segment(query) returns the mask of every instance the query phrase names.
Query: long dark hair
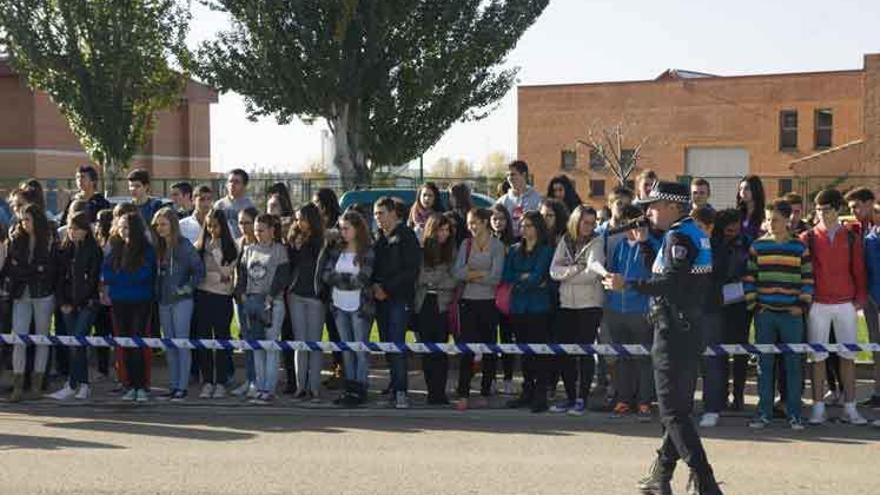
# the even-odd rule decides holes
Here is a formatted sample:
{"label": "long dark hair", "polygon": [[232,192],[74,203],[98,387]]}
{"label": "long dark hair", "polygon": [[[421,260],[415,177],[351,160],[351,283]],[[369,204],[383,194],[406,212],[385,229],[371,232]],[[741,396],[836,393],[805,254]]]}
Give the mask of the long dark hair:
{"label": "long dark hair", "polygon": [[288,188],[283,182],[278,182],[271,185],[267,190],[267,207],[268,205],[268,200],[272,195],[276,195],[278,197],[281,207],[281,217],[288,217],[293,215],[293,207]]}
{"label": "long dark hair", "polygon": [[470,188],[465,182],[459,182],[451,186],[449,194],[450,209],[457,211],[463,215],[470,211],[473,207],[473,205]]}
{"label": "long dark hair", "polygon": [[[320,211],[318,207],[311,203],[307,203],[298,210],[299,215],[304,218],[309,227],[308,243],[320,249],[324,239],[324,227]],[[289,245],[293,245],[294,239],[302,234],[298,226],[298,222],[294,222],[288,234]]]}
{"label": "long dark hair", "polygon": [[32,197],[32,202],[36,203],[44,212],[46,209],[45,196],[44,189],[41,182],[35,179],[30,179],[21,184],[21,189],[25,190],[29,190]]}
{"label": "long dark hair", "polygon": [[96,239],[101,246],[103,246],[109,241],[111,234],[111,230],[113,222],[113,210],[109,208],[99,211],[97,214],[95,229],[95,235]]}
{"label": "long dark hair", "polygon": [[433,203],[430,207],[430,213],[442,213],[444,210],[442,201],[439,189],[435,183],[429,181],[425,183],[417,189],[416,193],[415,200],[410,211],[409,220],[410,226],[415,225],[419,216],[425,213],[426,208],[422,206],[420,199],[423,191],[427,189],[431,190],[433,193],[435,198]]}
{"label": "long dark hair", "polygon": [[748,218],[750,226],[757,226],[756,228],[760,229],[765,219],[765,212],[766,198],[765,193],[761,179],[756,175],[746,175],[738,184],[747,183],[752,197],[754,208],[750,217],[748,211],[747,205],[743,200],[737,187],[737,208],[741,211],[743,219]]}
{"label": "long dark hair", "polygon": [[[456,229],[454,222],[449,218],[440,213],[434,213],[426,220],[423,242],[424,264],[429,267],[432,267],[446,263],[452,263],[454,254]],[[443,226],[448,226],[449,230],[449,236],[445,243],[440,244],[437,239],[437,234]]]}
{"label": "long dark hair", "polygon": [[[509,211],[504,205],[496,203],[492,206],[491,210],[494,217],[495,213],[503,215],[505,219],[505,229],[501,232],[495,232],[493,229],[493,234],[506,246],[510,246],[515,241],[512,218]],[[491,226],[491,220],[490,222],[490,228]]]}
{"label": "long dark hair", "polygon": [[111,254],[112,266],[115,271],[124,270],[130,272],[134,272],[141,268],[145,260],[145,254],[147,247],[147,233],[145,223],[138,212],[131,212],[124,215],[119,219],[125,219],[128,225],[129,234],[127,243],[120,237],[116,242],[111,242],[112,247]]}
{"label": "long dark hair", "polygon": [[273,242],[282,243],[281,228],[281,223],[280,218],[274,215],[266,213],[257,215],[257,216],[254,220],[255,224],[260,223],[273,228]]}
{"label": "long dark hair", "polygon": [[[52,234],[50,231],[47,217],[41,207],[35,203],[26,205],[22,212],[22,216],[30,216],[32,224],[34,239],[34,257],[41,255],[48,255],[50,244],[52,240]],[[24,228],[22,224],[22,219],[19,219],[10,236],[12,241],[30,241],[30,235]]]}
{"label": "long dark hair", "polygon": [[[536,211],[529,211],[523,214],[523,217],[521,221],[529,220],[535,228],[538,234],[538,237],[532,252],[541,246],[548,244],[549,235],[547,227],[542,215]],[[520,250],[521,254],[526,255],[531,254],[527,250],[526,242],[524,238],[520,243]]]}
{"label": "long dark hair", "polygon": [[550,198],[547,198],[542,201],[541,206],[543,207],[547,207],[553,210],[555,218],[555,222],[553,226],[546,225],[548,231],[552,230],[552,235],[555,237],[561,236],[566,232],[569,215],[569,211],[566,207],[564,203],[558,200]]}
{"label": "long dark hair", "polygon": [[[361,214],[354,210],[349,209],[341,215],[340,222],[348,222],[355,231],[356,253],[356,260],[361,267],[366,262],[366,255],[371,246],[371,239],[367,222]],[[340,238],[340,246],[344,246],[345,241]]]}
{"label": "long dark hair", "polygon": [[583,203],[577,192],[573,183],[569,177],[563,174],[554,177],[549,181],[546,198],[559,199],[554,196],[554,186],[558,184],[562,185],[565,191],[564,197],[560,200],[565,204],[569,211],[573,212],[576,207]]}
{"label": "long dark hair", "polygon": [[222,265],[228,265],[236,262],[238,255],[236,246],[231,234],[225,211],[221,209],[212,209],[207,214],[195,246],[198,251],[200,256],[204,258],[207,246],[209,245],[211,236],[206,227],[208,219],[218,223],[221,231],[220,240],[220,244],[222,255]]}
{"label": "long dark hair", "polygon": [[61,247],[64,249],[68,249],[74,242],[70,239],[70,231],[71,227],[86,231],[86,235],[83,242],[89,242],[89,240],[94,238],[88,213],[83,211],[75,212],[68,218],[67,229],[67,233],[61,243]]}
{"label": "long dark hair", "polygon": [[317,204],[326,218],[325,228],[329,229],[335,227],[342,212],[337,196],[334,190],[329,188],[320,188],[315,194],[312,202]]}
{"label": "long dark hair", "polygon": [[726,209],[717,212],[714,218],[713,230],[711,236],[713,243],[721,243],[724,239],[724,231],[729,225],[741,222],[743,217],[741,211],[737,209]]}

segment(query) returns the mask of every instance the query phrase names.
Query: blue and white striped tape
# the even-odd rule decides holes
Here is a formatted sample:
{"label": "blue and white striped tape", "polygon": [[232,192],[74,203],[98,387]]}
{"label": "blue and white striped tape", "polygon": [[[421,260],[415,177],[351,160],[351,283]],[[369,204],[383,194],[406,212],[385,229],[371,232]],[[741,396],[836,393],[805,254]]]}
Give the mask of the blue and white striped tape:
{"label": "blue and white striped tape", "polygon": [[[650,355],[650,348],[640,345],[602,344],[453,344],[423,343],[294,341],[190,339],[107,337],[100,336],[88,337],[0,334],[0,342],[13,345],[59,346],[72,347],[108,347],[172,349],[251,350],[275,350],[284,351],[295,350],[318,351],[326,353],[344,351],[380,353],[449,354],[465,354],[470,353],[487,354],[554,355],[591,355],[628,356]],[[859,344],[759,344],[711,345],[706,347],[705,356],[769,354],[793,354],[856,352],[880,352],[880,344],[875,343]]]}

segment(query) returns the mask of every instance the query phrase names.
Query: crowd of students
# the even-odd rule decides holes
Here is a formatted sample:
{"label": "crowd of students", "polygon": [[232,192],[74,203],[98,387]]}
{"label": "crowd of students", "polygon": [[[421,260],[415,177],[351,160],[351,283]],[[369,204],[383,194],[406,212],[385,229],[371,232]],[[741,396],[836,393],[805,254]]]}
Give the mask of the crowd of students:
{"label": "crowd of students", "polygon": [[[322,340],[367,342],[375,320],[381,341],[404,342],[410,329],[421,342],[591,344],[595,342],[651,346],[654,331],[647,319],[648,297],[630,289],[606,290],[602,282],[611,272],[631,281],[648,280],[661,238],[643,223],[644,213],[634,200],[648,195],[659,177],[645,170],[632,189],[616,187],[598,211],[581,200],[568,176],[554,176],[544,197],[528,183],[528,164],[514,160],[493,208],[474,208],[466,183],[451,186],[448,206],[435,183],[422,184],[411,207],[391,196],[341,211],[334,191],[322,188],[310,202],[295,208],[283,182],[269,187],[263,213],[247,195],[249,175],[239,168],[228,173],[224,197],[216,199],[211,188],[182,182],[172,186],[170,205],[150,195],[150,176],[144,169],[128,173],[131,201],[113,206],[96,190],[99,175],[92,166],[77,169],[77,191],[56,223],[47,216],[40,182],[28,180],[10,194],[8,237],[1,245],[2,289],[0,324],[16,333],[98,335],[227,338],[236,313],[242,338],[262,340]],[[710,205],[710,184],[702,178],[691,182],[692,216],[711,239],[715,287],[708,313],[712,324],[700,329],[707,344],[748,342],[753,321],[756,343],[819,343],[856,341],[857,310],[863,310],[874,341],[878,340],[877,305],[880,295],[880,228],[874,228],[874,214],[880,212],[869,189],[821,191],[815,198],[815,227],[803,219],[803,199],[793,194],[767,203],[759,177],[748,176],[739,183],[736,208],[717,211]],[[655,396],[650,356],[460,355],[454,367],[446,354],[421,355],[428,404],[482,407],[493,393],[512,395],[508,407],[583,415],[593,394],[613,416],[650,420]],[[194,373],[201,380],[199,399],[219,399],[230,393],[260,405],[274,401],[284,366],[284,391],[298,400],[324,401],[352,408],[368,401],[370,361],[366,352],[341,352],[332,357],[341,391],[331,396],[321,377],[325,357],[318,351],[249,350],[238,380],[229,351],[196,350],[168,347],[168,401],[186,401]],[[794,429],[801,429],[802,356],[758,357],[760,404],[751,426],[759,429],[781,414]],[[809,422],[818,425],[826,420],[826,402],[843,403],[842,419],[858,425],[867,422],[855,406],[853,353],[811,354],[813,401]],[[716,426],[724,410],[743,410],[748,356],[706,358],[703,364],[703,427]],[[152,385],[152,349],[96,350],[98,378],[114,374],[125,401],[148,401]],[[24,399],[28,389],[40,394],[46,377],[49,347],[12,346],[12,402]],[[67,380],[51,397],[60,400],[87,399],[92,392],[86,347],[55,348],[55,367]],[[409,407],[407,355],[388,354],[388,402],[399,409]],[[857,220],[842,226],[838,214],[847,205]],[[472,379],[478,367],[482,374],[478,395],[471,397]],[[565,393],[562,402],[548,403],[560,380]],[[879,379],[867,406],[880,407]],[[513,385],[517,366],[521,369],[522,386]],[[782,402],[774,406],[776,381]]]}

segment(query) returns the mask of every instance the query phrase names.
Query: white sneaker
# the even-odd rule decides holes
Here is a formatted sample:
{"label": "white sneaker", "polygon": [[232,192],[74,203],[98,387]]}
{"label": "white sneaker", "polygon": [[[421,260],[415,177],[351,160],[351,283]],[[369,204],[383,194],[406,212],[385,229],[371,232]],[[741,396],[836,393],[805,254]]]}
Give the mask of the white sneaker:
{"label": "white sneaker", "polygon": [[868,423],[868,422],[857,410],[854,403],[845,404],[844,414],[840,418],[841,421],[855,425],[864,425]]}
{"label": "white sneaker", "polygon": [[212,398],[214,390],[214,389],[213,385],[207,383],[203,385],[201,392],[199,396],[200,399],[208,399]]}
{"label": "white sneaker", "polygon": [[137,391],[134,389],[129,389],[123,396],[121,400],[126,401],[135,401],[137,397]]}
{"label": "white sneaker", "polygon": [[62,401],[72,399],[76,395],[76,391],[70,387],[69,383],[65,383],[63,388],[53,393],[48,395],[49,398]]}
{"label": "white sneaker", "polygon": [[217,384],[214,388],[212,398],[217,399],[222,399],[226,397],[226,391],[224,386],[220,384]]}
{"label": "white sneaker", "polygon": [[880,419],[876,420],[872,423],[873,428],[874,427],[876,427],[880,428]]}
{"label": "white sneaker", "polygon": [[820,402],[813,405],[810,417],[808,421],[809,425],[820,425],[825,423],[826,419],[826,413],[825,411],[826,407],[824,402]]}
{"label": "white sneaker", "polygon": [[90,396],[90,386],[87,384],[81,384],[77,392],[76,391],[75,399],[80,400],[87,400]]}
{"label": "white sneaker", "polygon": [[720,420],[720,413],[704,413],[701,418],[699,425],[702,428],[709,428],[716,427]]}
{"label": "white sneaker", "polygon": [[249,384],[247,389],[245,395],[246,398],[251,399],[257,398],[260,393],[256,388],[254,384],[252,383],[250,384]]}
{"label": "white sneaker", "polygon": [[138,389],[136,392],[136,399],[135,397],[136,402],[146,402],[150,399],[149,398],[148,392],[144,389]]}
{"label": "white sneaker", "polygon": [[397,409],[407,409],[410,407],[406,392],[398,391],[395,395],[395,402],[394,407]]}
{"label": "white sneaker", "polygon": [[502,388],[502,394],[507,395],[514,395],[514,386],[512,380],[504,380]]}
{"label": "white sneaker", "polygon": [[244,396],[248,391],[249,386],[252,385],[248,382],[246,381],[242,383],[242,384],[231,391],[231,394],[235,396],[240,397]]}

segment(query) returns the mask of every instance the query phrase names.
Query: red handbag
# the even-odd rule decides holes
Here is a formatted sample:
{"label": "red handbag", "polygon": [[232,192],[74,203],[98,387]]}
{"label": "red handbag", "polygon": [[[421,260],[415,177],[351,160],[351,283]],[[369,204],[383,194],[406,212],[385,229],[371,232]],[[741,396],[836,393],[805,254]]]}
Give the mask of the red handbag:
{"label": "red handbag", "polygon": [[513,286],[511,283],[503,282],[497,286],[495,293],[495,304],[500,313],[506,316],[510,315]]}

